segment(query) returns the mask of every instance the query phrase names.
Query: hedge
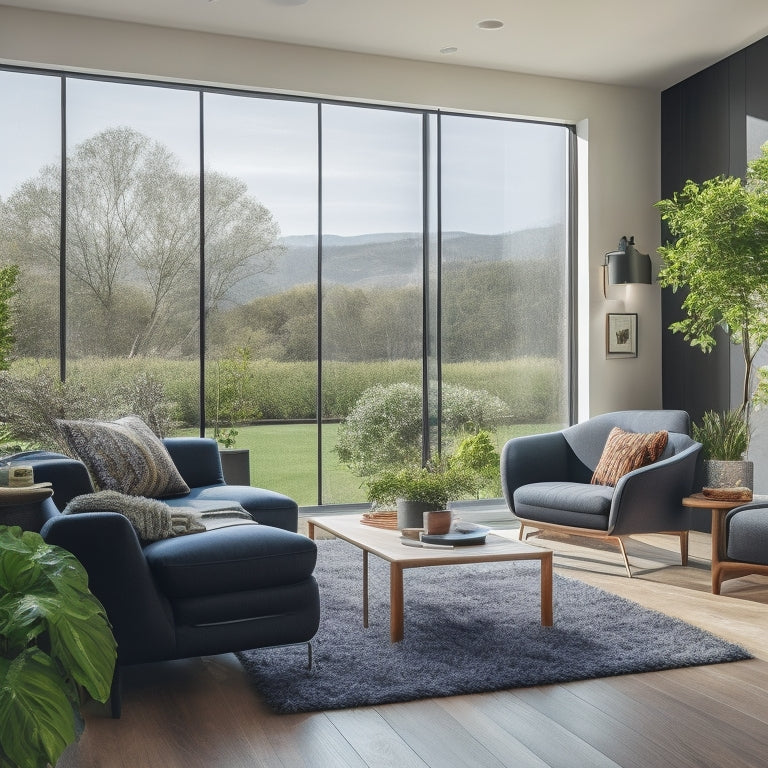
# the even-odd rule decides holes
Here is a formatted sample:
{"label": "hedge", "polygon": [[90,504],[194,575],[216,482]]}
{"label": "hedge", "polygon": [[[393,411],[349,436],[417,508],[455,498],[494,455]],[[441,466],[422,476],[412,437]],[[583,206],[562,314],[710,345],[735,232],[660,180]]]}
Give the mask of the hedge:
{"label": "hedge", "polygon": [[[563,373],[558,361],[544,358],[521,358],[509,361],[452,363],[443,365],[443,382],[489,392],[501,398],[507,406],[506,423],[567,422],[562,383]],[[127,385],[140,373],[147,373],[161,383],[174,420],[181,427],[197,426],[199,422],[199,366],[197,362],[151,358],[85,358],[68,363],[67,379],[104,398],[120,384]],[[312,362],[286,362],[267,360],[250,360],[243,387],[257,417],[252,421],[315,419],[318,382],[317,366]],[[398,360],[377,362],[327,362],[322,367],[322,412],[324,420],[344,419],[364,391],[376,384],[388,385],[400,382],[421,384],[421,361]],[[58,370],[56,361],[20,359],[13,362],[9,375],[23,377],[33,375],[42,365],[50,370]],[[215,410],[214,391],[215,363],[206,368],[206,410],[209,420]]]}

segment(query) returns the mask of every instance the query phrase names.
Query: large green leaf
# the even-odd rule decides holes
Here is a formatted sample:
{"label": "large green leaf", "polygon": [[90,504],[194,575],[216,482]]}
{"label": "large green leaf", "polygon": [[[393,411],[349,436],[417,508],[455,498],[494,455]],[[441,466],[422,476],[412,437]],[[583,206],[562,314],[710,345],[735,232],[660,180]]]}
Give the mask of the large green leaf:
{"label": "large green leaf", "polygon": [[38,534],[0,526],[0,766],[36,767],[55,763],[62,751],[82,731],[77,684],[81,685],[97,700],[106,701],[109,696],[116,657],[116,645],[103,605],[88,591],[86,571],[70,552],[45,543]]}
{"label": "large green leaf", "polygon": [[64,681],[53,660],[37,648],[29,648],[12,660],[0,659],[0,743],[2,751],[12,765],[16,765],[20,768],[41,768],[49,764],[54,765],[65,748],[74,741],[82,730],[82,722],[73,716],[73,709]]}
{"label": "large green leaf", "polygon": [[49,611],[48,627],[51,644],[51,656],[60,660],[77,683],[85,687],[94,699],[104,702],[109,698],[116,656],[116,644],[102,606],[92,594],[83,594],[77,603],[68,603],[66,611]]}

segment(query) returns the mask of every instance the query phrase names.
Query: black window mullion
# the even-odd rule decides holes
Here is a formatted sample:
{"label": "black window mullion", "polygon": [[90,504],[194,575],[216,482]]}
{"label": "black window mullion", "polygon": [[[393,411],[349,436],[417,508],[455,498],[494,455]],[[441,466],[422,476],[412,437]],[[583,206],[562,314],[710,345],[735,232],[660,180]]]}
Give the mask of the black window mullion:
{"label": "black window mullion", "polygon": [[204,177],[205,159],[204,128],[204,91],[200,89],[199,96],[199,371],[200,383],[199,387],[200,437],[205,436],[206,415],[205,402],[205,393],[206,329],[206,313],[205,290],[206,285],[205,264],[205,181]]}
{"label": "black window mullion", "polygon": [[316,293],[317,321],[317,373],[316,412],[317,434],[317,505],[323,505],[323,468],[322,464],[323,432],[323,377],[322,373],[323,359],[322,307],[323,247],[323,224],[322,187],[323,178],[322,127],[322,103],[317,104],[317,170],[318,174],[317,185],[317,289]]}
{"label": "black window mullion", "polygon": [[66,77],[61,76],[60,99],[60,140],[61,144],[60,181],[60,186],[59,269],[59,375],[62,382],[66,380],[66,350],[67,324],[66,281],[66,255],[67,221],[66,215],[67,205],[67,123],[66,100]]}

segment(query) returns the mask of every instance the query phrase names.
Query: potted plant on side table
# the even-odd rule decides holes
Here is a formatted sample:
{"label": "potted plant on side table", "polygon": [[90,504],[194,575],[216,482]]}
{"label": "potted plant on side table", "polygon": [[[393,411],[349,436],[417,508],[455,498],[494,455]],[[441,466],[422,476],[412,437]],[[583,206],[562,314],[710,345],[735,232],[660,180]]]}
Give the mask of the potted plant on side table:
{"label": "potted plant on side table", "polygon": [[703,474],[701,481],[702,487],[711,489],[726,488],[732,489],[741,488],[753,490],[753,462],[743,459],[749,444],[749,431],[747,422],[741,408],[723,412],[707,411],[700,420],[692,425],[692,438],[702,444]]}

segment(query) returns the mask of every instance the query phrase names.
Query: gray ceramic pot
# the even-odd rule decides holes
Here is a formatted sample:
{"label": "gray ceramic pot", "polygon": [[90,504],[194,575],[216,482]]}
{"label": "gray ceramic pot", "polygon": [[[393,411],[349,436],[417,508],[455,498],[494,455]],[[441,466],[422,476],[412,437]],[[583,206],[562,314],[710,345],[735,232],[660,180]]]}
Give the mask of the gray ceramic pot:
{"label": "gray ceramic pot", "polygon": [[220,453],[223,473],[226,483],[230,485],[241,485],[250,486],[250,462],[249,449],[227,449],[221,448]]}
{"label": "gray ceramic pot", "polygon": [[423,524],[423,513],[427,511],[435,511],[439,508],[432,504],[400,498],[396,500],[397,502],[397,526],[399,530],[406,528],[422,528]]}

